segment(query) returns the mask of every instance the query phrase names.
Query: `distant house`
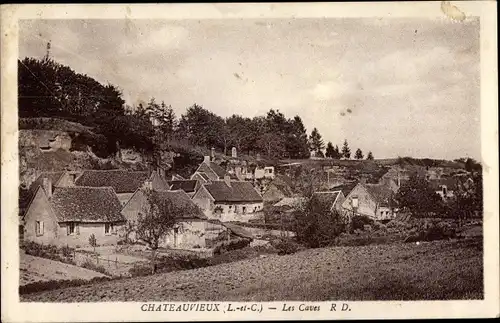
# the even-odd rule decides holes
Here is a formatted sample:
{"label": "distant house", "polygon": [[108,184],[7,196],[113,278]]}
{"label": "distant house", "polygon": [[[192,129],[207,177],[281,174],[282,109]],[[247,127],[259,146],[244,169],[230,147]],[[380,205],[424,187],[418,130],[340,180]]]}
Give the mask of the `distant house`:
{"label": "distant house", "polygon": [[75,182],[75,186],[102,187],[113,187],[113,188],[121,203],[123,205],[128,201],[137,189],[146,185],[151,185],[154,190],[168,190],[168,185],[160,176],[157,172],[138,171],[116,170],[86,170]]}
{"label": "distant house", "polygon": [[[190,249],[196,247],[204,248],[206,246],[207,230],[209,226],[212,231],[215,224],[209,224],[205,215],[192,201],[188,195],[182,190],[174,191],[159,191],[155,192],[162,198],[168,200],[173,204],[179,207],[188,209],[193,211],[177,219],[177,224],[169,235],[166,235],[159,246],[184,249]],[[123,208],[122,213],[129,224],[133,225],[138,222],[139,215],[144,209],[148,202],[145,192],[145,188],[139,188],[133,195]],[[137,239],[134,232],[130,231],[128,238],[133,240]]]}
{"label": "distant house", "polygon": [[291,181],[286,177],[282,175],[278,175],[268,184],[267,184],[262,195],[264,202],[269,203],[275,203],[287,197],[291,197],[293,195],[293,191],[291,187]]}
{"label": "distant house", "polygon": [[78,246],[88,245],[90,235],[94,234],[99,245],[115,245],[118,239],[117,231],[125,224],[125,220],[120,212],[121,205],[112,187],[57,187],[53,192],[50,179],[45,178],[43,185],[39,185],[24,217],[24,240],[47,244]]}
{"label": "distant house", "polygon": [[444,200],[454,197],[455,194],[454,194],[458,186],[458,180],[454,177],[444,177],[437,179],[429,180],[429,183],[433,190]]}
{"label": "distant house", "polygon": [[258,180],[259,179],[264,179],[262,178],[270,179],[274,179],[275,175],[275,170],[273,166],[265,166],[263,167],[256,167],[254,171],[254,178]]}
{"label": "distant house", "polygon": [[388,185],[382,184],[368,184],[358,183],[348,195],[342,205],[342,207],[347,214],[354,214],[367,216],[375,220],[389,220],[394,218],[396,214],[395,209],[394,197],[395,193]]}
{"label": "distant house", "polygon": [[182,190],[187,193],[190,197],[194,196],[194,195],[201,185],[201,183],[197,180],[174,180],[170,181],[166,181],[169,186],[169,190],[175,191],[176,190]]}
{"label": "distant house", "polygon": [[242,181],[231,181],[227,175],[224,181],[213,181],[207,184],[203,184],[193,197],[193,202],[199,206],[204,212],[207,217],[211,219],[217,219],[221,221],[241,221],[246,222],[252,218],[263,209],[263,198],[250,182]]}
{"label": "distant house", "polygon": [[224,168],[212,161],[211,161],[209,156],[205,156],[203,161],[191,177],[191,179],[195,179],[194,176],[198,174],[203,174],[202,177],[204,177],[208,178],[208,180],[212,181],[219,180],[223,180],[226,175],[228,175],[228,174]]}
{"label": "distant house", "polygon": [[341,190],[337,191],[322,191],[316,192],[313,194],[313,198],[314,198],[328,206],[328,208],[332,211],[337,211],[341,215],[343,211],[342,207],[342,203],[345,201],[345,197]]}

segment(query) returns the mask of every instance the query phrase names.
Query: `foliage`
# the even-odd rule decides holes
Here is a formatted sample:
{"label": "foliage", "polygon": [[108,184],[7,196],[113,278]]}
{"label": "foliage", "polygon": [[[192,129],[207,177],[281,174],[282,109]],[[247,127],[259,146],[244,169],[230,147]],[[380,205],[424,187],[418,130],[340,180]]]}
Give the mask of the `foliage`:
{"label": "foliage", "polygon": [[89,245],[95,249],[95,248],[97,245],[97,240],[94,234],[91,234],[89,238]]}
{"label": "foliage", "polygon": [[370,150],[366,158],[368,160],[374,160],[374,157],[371,151]]}
{"label": "foliage", "polygon": [[74,287],[96,283],[101,283],[112,279],[108,277],[95,277],[90,280],[79,279],[69,280],[61,280],[39,281],[35,282],[25,285],[19,287],[19,294],[23,295],[25,294],[34,293],[51,290],[60,289],[70,287]]}
{"label": "foliage", "polygon": [[355,215],[351,218],[350,227],[350,231],[351,233],[355,231],[356,230],[363,230],[365,226],[366,225],[370,225],[374,224],[374,220],[366,216],[362,215]]}
{"label": "foliage", "polygon": [[48,244],[44,245],[31,241],[26,241],[22,243],[21,248],[24,250],[26,254],[34,256],[39,257],[45,258],[70,264],[75,264],[72,258],[74,250],[68,247],[58,248],[57,246]]}
{"label": "foliage", "polygon": [[347,140],[344,140],[343,147],[342,146],[341,156],[346,159],[350,159],[351,153]]}
{"label": "foliage", "polygon": [[214,247],[213,252],[215,254],[219,254],[224,253],[231,250],[235,250],[247,247],[250,243],[251,241],[250,239],[240,238],[235,238],[237,239],[232,239],[228,241],[221,241],[217,243]]}
{"label": "foliage", "polygon": [[355,153],[355,158],[359,160],[364,158],[363,154],[361,149],[358,148]]}
{"label": "foliage", "polygon": [[282,238],[283,239],[272,240],[271,245],[278,251],[278,255],[286,255],[296,253],[300,248],[299,244],[298,244],[294,241],[290,239],[286,239]]}
{"label": "foliage", "polygon": [[339,214],[335,211],[330,209],[330,206],[323,202],[313,196],[307,199],[307,200],[299,209],[294,212],[295,220],[295,231],[298,242],[313,248],[326,246],[332,243],[338,235],[346,230],[347,226],[346,220]]}
{"label": "foliage", "polygon": [[448,215],[454,218],[458,221],[459,225],[463,224],[466,220],[474,217],[478,214],[482,214],[483,210],[483,196],[482,173],[476,173],[470,178],[457,178],[457,186],[452,197],[447,201],[446,208]]}
{"label": "foliage", "polygon": [[323,154],[322,150],[325,148],[324,143],[320,134],[316,127],[314,128],[311,133],[309,140],[310,150],[311,152],[315,152],[317,156],[322,156]]}
{"label": "foliage", "polygon": [[[181,270],[186,270],[199,268],[206,267],[210,265],[209,260],[201,257],[195,254],[176,254],[178,255],[158,256],[156,262],[156,271],[153,273],[163,273]],[[129,274],[133,277],[140,276],[144,276],[152,274],[150,265],[143,263],[136,263],[133,267],[129,269]]]}
{"label": "foliage", "polygon": [[79,266],[90,270],[91,270],[99,272],[106,275],[110,275],[109,274],[105,268],[104,266],[95,264],[94,262],[89,259],[87,259]]}
{"label": "foliage", "polygon": [[427,181],[423,177],[416,175],[412,175],[409,181],[405,182],[398,191],[395,198],[399,206],[402,211],[408,211],[412,213],[412,215],[419,217],[426,217],[443,212],[443,203],[441,197],[432,189]]}

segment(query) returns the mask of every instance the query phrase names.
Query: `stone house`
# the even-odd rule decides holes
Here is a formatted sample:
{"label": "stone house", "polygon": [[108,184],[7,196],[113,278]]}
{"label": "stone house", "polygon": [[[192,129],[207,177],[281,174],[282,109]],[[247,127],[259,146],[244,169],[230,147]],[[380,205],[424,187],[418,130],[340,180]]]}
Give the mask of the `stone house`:
{"label": "stone house", "polygon": [[458,180],[454,177],[445,177],[441,178],[432,180],[429,180],[429,183],[433,190],[445,201],[453,197],[458,185]]}
{"label": "stone house", "polygon": [[193,202],[199,206],[204,212],[207,217],[211,219],[216,219],[223,222],[230,221],[239,221],[246,222],[262,214],[263,206],[263,199],[261,195],[253,186],[250,182],[244,181],[231,181],[227,175],[224,181],[212,181],[209,183],[203,184],[193,197]]}
{"label": "stone house", "polygon": [[293,196],[293,191],[291,187],[291,182],[288,177],[281,175],[277,175],[271,182],[267,184],[263,190],[264,191],[262,195],[263,197],[264,203],[271,203],[273,204],[285,198]]}
{"label": "stone house", "polygon": [[352,215],[362,215],[367,216],[375,220],[384,221],[393,219],[396,215],[396,211],[394,199],[395,192],[387,184],[372,184],[358,183],[350,192],[342,204],[342,207],[347,214]]}
{"label": "stone house", "polygon": [[99,245],[115,245],[119,239],[117,233],[126,221],[120,212],[121,205],[112,187],[53,187],[49,178],[44,178],[41,185],[37,189],[35,194],[24,216],[24,240],[45,244],[64,245],[75,247],[89,245],[89,237],[94,234]]}
{"label": "stone house", "polygon": [[274,179],[275,175],[275,171],[274,166],[266,166],[262,167],[256,167],[254,171],[254,179],[258,180],[261,179],[265,178],[268,179]]}
{"label": "stone house", "polygon": [[229,175],[223,167],[214,162],[210,160],[210,156],[205,156],[203,161],[196,170],[191,177],[191,179],[200,179],[198,178],[193,178],[198,174],[204,174],[200,176],[203,178],[208,178],[209,181],[223,180],[225,176]]}
{"label": "stone house", "polygon": [[138,171],[116,170],[85,170],[81,176],[76,179],[75,186],[102,187],[113,187],[113,188],[121,203],[123,206],[130,199],[137,189],[146,185],[151,185],[154,190],[168,190],[169,186],[160,176],[157,172]]}
{"label": "stone house", "polygon": [[181,190],[187,193],[189,197],[195,196],[194,195],[201,185],[201,183],[197,180],[173,180],[169,181],[166,182],[169,186],[169,190],[175,191],[176,190]]}
{"label": "stone house", "polygon": [[[177,190],[173,191],[155,191],[163,199],[168,200],[171,204],[181,208],[185,208],[193,211],[188,214],[182,216],[177,219],[177,223],[170,234],[167,234],[160,242],[160,247],[166,247],[183,249],[204,248],[207,246],[207,239],[212,239],[209,233],[218,232],[222,231],[221,226],[217,227],[217,224],[209,223],[207,218],[201,210],[197,207],[186,193],[182,190]],[[137,223],[140,213],[144,211],[148,204],[145,188],[139,188],[133,195],[122,209],[122,213],[128,223],[130,229],[125,228],[122,234],[126,235],[133,241],[137,239],[133,230],[135,223]],[[126,233],[125,230],[131,230]]]}
{"label": "stone house", "polygon": [[341,190],[337,190],[339,191],[322,191],[314,192],[313,197],[314,198],[328,206],[328,207],[331,211],[335,211],[339,213],[339,214],[343,214],[344,212],[342,205],[345,200],[345,197]]}

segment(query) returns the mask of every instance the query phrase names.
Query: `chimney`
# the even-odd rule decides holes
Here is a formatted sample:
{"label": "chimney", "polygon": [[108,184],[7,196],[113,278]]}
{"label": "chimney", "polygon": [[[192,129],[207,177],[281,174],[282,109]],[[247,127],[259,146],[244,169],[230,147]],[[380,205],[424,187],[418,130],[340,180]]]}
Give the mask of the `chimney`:
{"label": "chimney", "polygon": [[212,161],[215,160],[215,148],[212,147],[211,149],[211,153],[210,158]]}
{"label": "chimney", "polygon": [[51,198],[52,194],[52,184],[50,179],[44,177],[42,180],[42,186],[48,198]]}
{"label": "chimney", "polygon": [[224,182],[225,182],[227,186],[231,187],[230,175],[229,177],[229,175],[225,175],[224,178]]}
{"label": "chimney", "polygon": [[210,156],[204,156],[204,158],[203,162],[205,163],[209,163],[211,159]]}

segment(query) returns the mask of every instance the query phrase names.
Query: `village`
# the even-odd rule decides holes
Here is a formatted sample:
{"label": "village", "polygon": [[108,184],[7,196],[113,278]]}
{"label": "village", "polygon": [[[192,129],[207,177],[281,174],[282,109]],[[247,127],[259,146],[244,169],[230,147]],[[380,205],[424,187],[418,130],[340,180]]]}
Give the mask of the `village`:
{"label": "village", "polygon": [[[372,230],[409,223],[409,211],[399,207],[396,198],[397,192],[413,178],[423,178],[442,202],[453,200],[460,185],[470,186],[474,184],[472,173],[461,168],[400,166],[381,167],[369,161],[360,161],[366,166],[356,173],[359,180],[354,180],[348,167],[316,164],[329,160],[313,157],[304,163],[311,163],[317,174],[306,177],[317,181],[309,190],[292,177],[298,167],[303,167],[300,162],[275,164],[257,160],[250,162],[239,158],[234,146],[229,157],[211,150],[188,179],[168,169],[156,169],[149,171],[136,171],[123,169],[41,172],[29,187],[29,202],[20,216],[21,265],[25,266],[21,281],[21,290],[44,290],[59,278],[87,282],[109,277],[119,278],[155,274],[163,255],[168,261],[167,271],[182,269],[183,264],[177,266],[171,262],[186,263],[193,259],[209,259],[241,250],[239,258],[266,257],[271,248],[282,254],[296,253],[300,232],[296,212],[305,212],[306,205],[312,201],[319,201],[324,208],[319,216],[327,219],[330,212],[344,221],[347,232]],[[147,229],[152,231],[163,223],[161,217],[169,217],[168,211],[157,209],[153,216],[155,206],[171,210],[172,219],[166,229],[157,231],[157,241],[151,244],[151,235],[138,230],[138,224],[153,221]],[[43,258],[49,258],[46,268],[46,274],[41,273],[36,264]],[[478,223],[480,213],[469,217],[469,224]],[[434,238],[439,239],[453,237],[452,233]],[[67,275],[53,275],[67,270]],[[261,250],[256,254],[247,248]],[[385,228],[383,235],[392,236]],[[310,215],[306,221],[315,222]],[[157,199],[149,199],[153,192]],[[317,234],[312,231],[306,234],[313,236]],[[151,266],[152,256],[155,263]]]}

